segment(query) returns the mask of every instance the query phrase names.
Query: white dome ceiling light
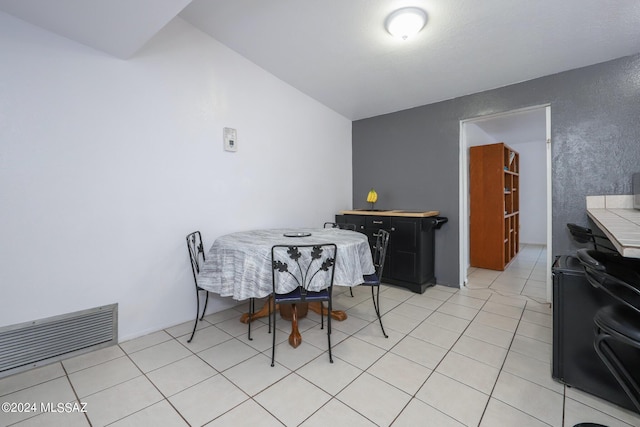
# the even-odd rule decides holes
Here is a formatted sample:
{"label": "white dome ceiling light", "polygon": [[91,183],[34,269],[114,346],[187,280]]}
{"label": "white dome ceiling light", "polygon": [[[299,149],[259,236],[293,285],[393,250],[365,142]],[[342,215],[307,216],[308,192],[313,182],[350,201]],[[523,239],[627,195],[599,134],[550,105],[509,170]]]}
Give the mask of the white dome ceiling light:
{"label": "white dome ceiling light", "polygon": [[425,25],[427,19],[427,15],[425,11],[416,7],[405,7],[397,10],[391,13],[387,18],[385,22],[385,27],[390,34],[403,40],[410,38],[420,32]]}

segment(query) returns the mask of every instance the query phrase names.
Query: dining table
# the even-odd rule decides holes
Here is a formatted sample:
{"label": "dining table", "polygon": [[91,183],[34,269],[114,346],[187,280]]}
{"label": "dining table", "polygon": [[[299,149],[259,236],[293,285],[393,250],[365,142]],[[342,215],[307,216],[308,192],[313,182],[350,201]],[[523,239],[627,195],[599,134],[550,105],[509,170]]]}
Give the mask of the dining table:
{"label": "dining table", "polygon": [[[279,310],[282,317],[292,321],[292,329],[289,338],[289,344],[296,348],[302,341],[297,322],[299,317],[305,317],[307,308],[317,313],[331,315],[333,319],[340,321],[347,319],[346,312],[334,309],[331,313],[320,303],[297,304],[299,310],[292,310],[288,305],[274,306],[272,297],[273,291],[271,250],[274,245],[289,245],[294,246],[333,243],[337,246],[334,281],[334,286],[354,287],[363,283],[363,275],[371,274],[375,272],[370,246],[366,235],[354,231],[335,228],[283,228],[279,229],[264,229],[236,232],[218,237],[206,254],[205,261],[197,277],[198,286],[208,291],[240,301],[251,299],[269,297],[262,308],[254,313],[244,313],[239,320],[246,323],[268,316],[271,310]],[[287,293],[293,289],[276,288],[275,293]]]}

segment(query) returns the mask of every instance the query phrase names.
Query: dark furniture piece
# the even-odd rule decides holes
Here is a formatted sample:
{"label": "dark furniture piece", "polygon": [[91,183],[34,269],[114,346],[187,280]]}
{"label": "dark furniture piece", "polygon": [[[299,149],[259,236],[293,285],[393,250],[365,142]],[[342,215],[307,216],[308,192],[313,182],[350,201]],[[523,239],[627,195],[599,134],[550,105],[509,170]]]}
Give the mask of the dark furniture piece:
{"label": "dark furniture piece", "polygon": [[[595,338],[594,343],[595,351],[632,402],[636,412],[640,412],[640,387],[637,382],[640,378],[632,372],[631,368],[637,365],[637,350],[640,350],[640,260],[604,254],[594,250],[581,249],[576,253],[584,267],[587,279],[594,288],[610,296],[615,302],[599,309],[594,317],[595,331]],[[635,357],[622,353],[622,349],[629,350],[636,349]]]}
{"label": "dark furniture piece", "polygon": [[[328,302],[328,313],[332,312],[332,291],[337,251],[337,246],[331,242],[326,244],[293,246],[289,245],[274,245],[271,250],[273,298],[275,304],[291,304],[295,319],[296,303]],[[271,366],[274,367],[276,335],[276,310],[270,310],[270,317],[273,324],[273,334]],[[331,348],[331,315],[327,315],[327,333],[329,356],[329,361],[333,363]],[[321,310],[321,328],[324,328],[324,317],[323,310]],[[277,293],[275,289],[284,289],[292,289],[285,293]]]}
{"label": "dark furniture piece", "polygon": [[380,302],[379,298],[381,278],[383,274],[386,254],[389,240],[389,233],[381,228],[377,233],[375,246],[373,249],[373,262],[377,272],[373,274],[363,276],[363,284],[359,286],[367,286],[371,287],[371,292],[374,308],[378,318],[384,337],[388,338],[382,323],[380,311]]}
{"label": "dark furniture piece", "polygon": [[[567,227],[572,237],[576,242],[584,244],[591,244],[594,250],[603,250],[616,252],[616,250],[611,243],[608,238],[602,235],[596,234],[589,228],[572,223],[567,223]],[[598,240],[600,240],[600,245],[598,245]]]}
{"label": "dark furniture piece", "polygon": [[390,233],[389,246],[387,251],[382,279],[385,283],[401,286],[417,293],[424,293],[425,289],[436,284],[434,267],[435,259],[435,231],[449,220],[445,217],[436,216],[422,217],[416,217],[397,215],[379,215],[363,211],[357,214],[336,214],[336,223],[351,223],[356,225],[356,231],[367,235],[373,252],[376,244],[378,230],[382,229]]}
{"label": "dark furniture piece", "polygon": [[[205,260],[205,256],[202,241],[201,234],[198,230],[187,235],[186,238],[194,281],[196,293],[197,303],[196,317],[193,330],[191,336],[187,342],[191,342],[195,333],[198,321],[203,319],[207,307],[209,292],[198,286],[197,276]],[[205,298],[204,307],[200,316],[200,292],[205,292]]]}
{"label": "dark furniture piece", "polygon": [[[615,303],[614,299],[605,293],[594,288],[587,280],[583,266],[576,256],[564,255],[556,258],[552,268],[553,278],[553,332],[552,377],[568,386],[578,389],[628,409],[634,410],[634,406],[597,354],[594,348],[594,326],[593,319],[600,308]],[[636,373],[640,373],[640,366],[633,368]]]}
{"label": "dark furniture piece", "polygon": [[336,228],[354,231],[356,231],[356,225],[351,223],[343,223],[329,222],[325,222],[324,224],[324,228]]}

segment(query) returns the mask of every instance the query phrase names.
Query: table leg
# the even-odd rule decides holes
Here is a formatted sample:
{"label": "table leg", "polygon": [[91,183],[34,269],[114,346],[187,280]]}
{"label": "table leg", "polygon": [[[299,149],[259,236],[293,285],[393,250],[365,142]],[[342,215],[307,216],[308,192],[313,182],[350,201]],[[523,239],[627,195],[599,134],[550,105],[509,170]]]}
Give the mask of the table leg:
{"label": "table leg", "polygon": [[[322,302],[313,302],[309,304],[309,310],[310,310],[318,314],[324,315],[328,315],[328,308],[324,306]],[[346,312],[339,310],[332,310],[331,315],[332,319],[339,321],[344,321],[347,317]]]}
{"label": "table leg", "polygon": [[269,296],[267,300],[261,309],[253,314],[251,317],[249,313],[243,313],[240,319],[241,322],[246,324],[259,318],[268,317],[269,313],[269,305],[273,309],[277,311],[278,307],[274,307],[273,300],[272,296]]}
{"label": "table leg", "polygon": [[[242,313],[240,320],[241,322],[246,324],[257,319],[269,316],[269,304],[271,304],[272,311],[274,309],[273,304],[273,299],[270,295],[268,299],[260,310],[256,312],[251,316],[247,313]],[[289,306],[285,304],[281,308],[279,304],[275,306],[275,311],[280,311],[282,318],[286,320],[291,320],[291,310]],[[298,309],[298,318],[306,317],[307,313],[307,304],[301,304]]]}
{"label": "table leg", "polygon": [[[240,319],[241,322],[246,324],[249,322],[269,315],[269,306],[271,305],[272,310],[280,311],[281,317],[292,322],[292,329],[289,338],[290,345],[295,348],[301,344],[302,338],[298,326],[298,319],[306,316],[307,310],[306,306],[308,305],[308,309],[318,314],[328,315],[328,310],[321,302],[317,302],[305,304],[301,304],[300,310],[298,310],[297,304],[286,304],[281,307],[273,304],[273,299],[270,295],[262,308],[251,316],[247,313],[243,313]],[[334,310],[331,313],[332,318],[338,321],[346,320],[347,316],[344,311]]]}
{"label": "table leg", "polygon": [[301,344],[302,340],[301,334],[300,334],[298,326],[298,321],[297,304],[290,304],[291,308],[291,316],[292,328],[291,333],[289,337],[289,343],[293,348],[297,348]]}
{"label": "table leg", "polygon": [[298,325],[298,318],[306,317],[308,304],[302,304],[299,311],[296,304],[275,305],[274,308],[272,295],[269,297],[262,308],[251,316],[249,313],[243,313],[240,319],[241,322],[246,324],[257,319],[269,316],[269,307],[271,304],[271,310],[280,311],[281,317],[292,322],[292,329],[289,338],[289,342],[292,347],[296,348],[301,344],[302,340]]}
{"label": "table leg", "polygon": [[299,303],[297,304],[285,304],[279,305],[279,309],[281,318],[292,322],[292,329],[289,338],[290,345],[295,348],[301,344],[302,338],[299,331],[298,320],[307,316],[309,303]]}

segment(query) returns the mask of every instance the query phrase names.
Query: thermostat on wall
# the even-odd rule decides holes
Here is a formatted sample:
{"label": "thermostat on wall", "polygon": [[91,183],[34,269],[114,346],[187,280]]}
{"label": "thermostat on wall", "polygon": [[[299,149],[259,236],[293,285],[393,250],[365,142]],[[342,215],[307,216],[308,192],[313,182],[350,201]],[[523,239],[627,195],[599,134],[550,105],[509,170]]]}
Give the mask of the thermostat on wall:
{"label": "thermostat on wall", "polygon": [[226,151],[230,151],[234,152],[237,151],[237,133],[236,129],[224,127],[223,132],[224,148]]}

